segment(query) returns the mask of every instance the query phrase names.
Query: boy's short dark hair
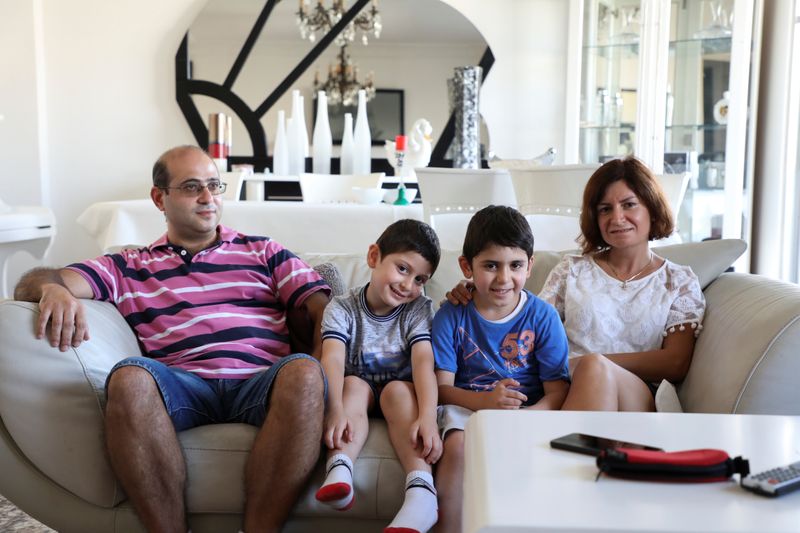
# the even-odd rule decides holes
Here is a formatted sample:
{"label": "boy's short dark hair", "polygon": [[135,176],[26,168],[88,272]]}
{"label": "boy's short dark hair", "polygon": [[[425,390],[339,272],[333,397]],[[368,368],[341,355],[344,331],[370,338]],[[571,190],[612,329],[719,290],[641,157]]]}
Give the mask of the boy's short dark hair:
{"label": "boy's short dark hair", "polygon": [[523,215],[512,207],[491,205],[476,212],[468,224],[462,252],[464,257],[470,262],[485,249],[492,245],[523,249],[529,259],[533,254],[534,238],[529,224]]}
{"label": "boy's short dark hair", "polygon": [[439,240],[434,230],[426,223],[411,219],[402,219],[391,224],[385,229],[376,242],[382,257],[395,253],[412,252],[418,253],[429,262],[432,268],[432,274],[436,271],[440,258],[440,249]]}

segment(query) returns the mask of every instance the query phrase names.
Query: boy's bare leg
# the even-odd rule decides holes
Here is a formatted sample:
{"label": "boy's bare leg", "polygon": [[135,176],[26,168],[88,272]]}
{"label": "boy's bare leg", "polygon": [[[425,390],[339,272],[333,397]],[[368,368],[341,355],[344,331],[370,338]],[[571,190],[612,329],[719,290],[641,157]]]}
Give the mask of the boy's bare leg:
{"label": "boy's bare leg", "polygon": [[440,507],[439,520],[436,526],[436,531],[440,533],[457,533],[461,532],[462,514],[463,490],[464,458],[464,432],[460,430],[451,430],[446,434],[443,446],[444,450],[436,469],[436,483]]}
{"label": "boy's bare leg", "polygon": [[279,531],[308,479],[319,456],[324,408],[324,384],[322,372],[319,365],[309,360],[300,359],[289,363],[279,371],[271,388],[267,417],[257,435],[247,463],[245,475],[246,491],[244,530],[248,532],[275,532]]}
{"label": "boy's bare leg", "polygon": [[126,366],[114,372],[109,383],[105,420],[106,442],[112,468],[147,531],[162,532],[183,532],[187,530],[185,514],[184,490],[186,473],[184,460],[173,424],[166,410],[156,384],[149,372],[135,366]]}
{"label": "boy's bare leg", "polygon": [[393,381],[386,385],[381,395],[381,407],[387,423],[390,439],[397,455],[407,475],[405,499],[403,506],[385,532],[397,530],[426,532],[435,524],[437,519],[437,507],[436,494],[433,486],[432,467],[420,456],[420,450],[415,448],[416,443],[411,440],[411,427],[418,417],[418,406],[413,384],[409,382]]}
{"label": "boy's bare leg", "polygon": [[315,496],[318,500],[338,510],[348,510],[354,502],[353,475],[353,465],[363,447],[369,433],[368,412],[374,402],[372,389],[364,380],[355,376],[345,376],[343,384],[342,401],[344,413],[350,422],[352,440],[348,442],[343,437],[341,445],[336,448],[328,450],[326,465],[326,478]]}

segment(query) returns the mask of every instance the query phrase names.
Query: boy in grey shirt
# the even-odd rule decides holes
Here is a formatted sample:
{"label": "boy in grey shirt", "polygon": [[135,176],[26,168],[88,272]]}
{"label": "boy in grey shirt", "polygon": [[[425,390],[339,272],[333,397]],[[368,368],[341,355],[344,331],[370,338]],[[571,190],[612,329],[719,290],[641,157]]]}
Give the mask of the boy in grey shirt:
{"label": "boy in grey shirt", "polygon": [[372,271],[369,283],[335,299],[327,306],[322,323],[322,362],[329,385],[323,440],[329,449],[325,481],[315,495],[318,500],[340,510],[350,509],[354,501],[352,466],[367,438],[369,411],[380,410],[386,419],[392,444],[407,474],[405,502],[392,522],[384,531],[427,531],[436,523],[437,504],[431,469],[441,454],[441,444],[436,421],[437,389],[430,332],[433,315],[431,300],[421,294],[423,287],[438,265],[440,255],[438,239],[429,225],[413,220],[401,220],[389,226],[368,250],[367,262]]}

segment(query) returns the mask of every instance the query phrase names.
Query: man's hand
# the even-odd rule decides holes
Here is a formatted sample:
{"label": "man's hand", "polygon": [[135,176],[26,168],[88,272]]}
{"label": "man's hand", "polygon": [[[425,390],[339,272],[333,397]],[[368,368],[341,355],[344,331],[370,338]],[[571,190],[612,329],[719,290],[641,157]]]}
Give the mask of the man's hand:
{"label": "man's hand", "polygon": [[42,295],[39,301],[39,308],[40,312],[35,332],[37,338],[44,338],[48,321],[50,322],[50,329],[49,338],[51,346],[58,347],[63,352],[72,346],[77,348],[82,342],[90,339],[85,318],[83,305],[72,294],[65,286],[55,283],[48,283],[42,286]]}
{"label": "man's hand", "polygon": [[506,378],[497,382],[494,389],[490,392],[486,394],[487,403],[485,408],[490,409],[519,409],[522,404],[527,400],[527,396],[511,387],[519,387],[520,383],[511,378]]}
{"label": "man's hand", "polygon": [[442,442],[439,434],[437,425],[434,417],[426,416],[421,416],[411,425],[411,440],[414,445],[414,449],[418,450],[420,457],[424,459],[428,464],[433,464],[437,462],[442,454]]}
{"label": "man's hand", "polygon": [[467,305],[472,299],[472,291],[475,285],[470,281],[466,280],[462,280],[450,291],[446,292],[446,297],[447,301],[454,305]]}
{"label": "man's hand", "polygon": [[325,418],[323,437],[324,444],[330,449],[339,449],[346,443],[352,442],[354,436],[352,424],[342,409],[331,409]]}

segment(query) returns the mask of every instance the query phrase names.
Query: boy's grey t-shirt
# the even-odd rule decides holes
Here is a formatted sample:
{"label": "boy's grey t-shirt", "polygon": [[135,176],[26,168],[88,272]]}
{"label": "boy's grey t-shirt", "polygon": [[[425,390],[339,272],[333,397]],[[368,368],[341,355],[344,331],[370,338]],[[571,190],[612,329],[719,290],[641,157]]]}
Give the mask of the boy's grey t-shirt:
{"label": "boy's grey t-shirt", "polygon": [[366,286],[352,289],[346,294],[334,298],[326,307],[322,323],[322,340],[331,338],[340,340],[346,345],[345,375],[354,375],[376,385],[382,385],[393,380],[411,380],[412,372],[410,361],[411,348],[416,342],[432,340],[430,334],[433,316],[432,300],[423,296],[396,308],[387,316],[377,316],[369,310],[366,301]]}

